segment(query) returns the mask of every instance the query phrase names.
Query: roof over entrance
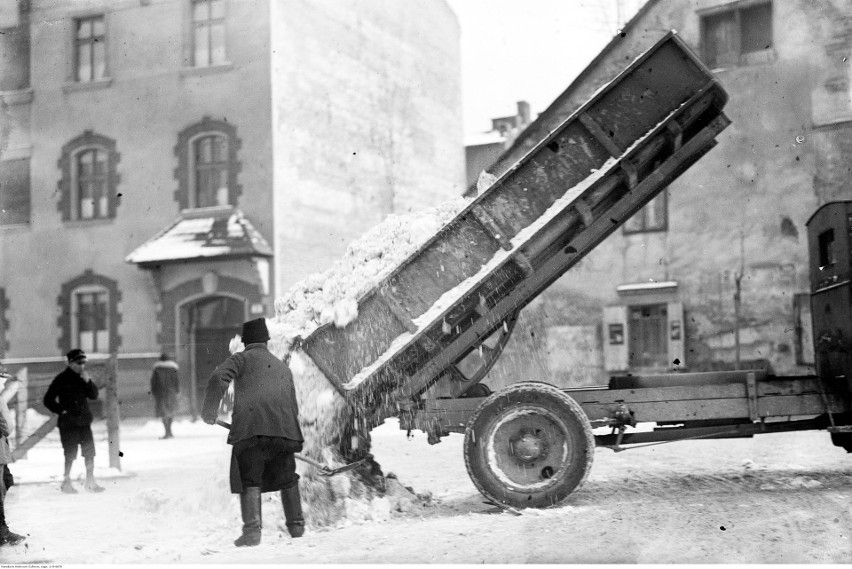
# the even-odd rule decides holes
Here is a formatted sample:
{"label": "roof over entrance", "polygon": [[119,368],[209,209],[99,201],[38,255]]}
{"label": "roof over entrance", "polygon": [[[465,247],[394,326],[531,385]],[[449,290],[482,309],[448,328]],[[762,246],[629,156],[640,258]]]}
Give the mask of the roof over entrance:
{"label": "roof over entrance", "polygon": [[273,257],[272,249],[264,238],[245,217],[241,211],[229,206],[182,211],[178,218],[157,234],[128,255],[125,260],[139,265],[154,264],[191,260],[242,257]]}

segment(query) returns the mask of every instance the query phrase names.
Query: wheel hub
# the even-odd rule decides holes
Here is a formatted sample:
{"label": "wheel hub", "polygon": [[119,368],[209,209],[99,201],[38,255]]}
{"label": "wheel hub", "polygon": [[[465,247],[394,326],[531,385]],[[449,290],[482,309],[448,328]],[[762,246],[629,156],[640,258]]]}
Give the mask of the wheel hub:
{"label": "wheel hub", "polygon": [[511,447],[513,455],[521,461],[527,463],[533,462],[542,456],[546,454],[546,445],[544,440],[536,434],[527,432],[520,435],[520,437],[512,441]]}

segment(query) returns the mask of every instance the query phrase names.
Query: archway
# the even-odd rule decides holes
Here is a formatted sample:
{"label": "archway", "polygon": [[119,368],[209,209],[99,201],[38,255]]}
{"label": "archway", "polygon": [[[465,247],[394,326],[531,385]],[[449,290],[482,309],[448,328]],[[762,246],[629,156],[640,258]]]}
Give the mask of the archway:
{"label": "archway", "polygon": [[186,347],[184,361],[188,364],[190,381],[188,397],[192,416],[197,417],[202,404],[207,382],[214,369],[229,356],[228,346],[230,339],[241,331],[241,324],[246,320],[247,304],[245,300],[223,295],[209,295],[181,304],[179,313],[180,323],[181,345]]}

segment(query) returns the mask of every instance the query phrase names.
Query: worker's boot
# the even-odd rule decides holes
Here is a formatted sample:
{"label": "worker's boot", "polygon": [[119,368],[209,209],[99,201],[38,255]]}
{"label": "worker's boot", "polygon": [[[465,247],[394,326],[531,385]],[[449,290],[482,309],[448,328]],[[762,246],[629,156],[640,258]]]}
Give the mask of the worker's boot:
{"label": "worker's boot", "polygon": [[25,536],[14,533],[8,527],[5,520],[4,499],[0,498],[0,546],[7,545],[15,545],[25,540]]}
{"label": "worker's boot", "polygon": [[300,494],[298,484],[280,491],[287,529],[293,538],[303,537],[305,529],[305,522],[302,510]]}
{"label": "worker's boot", "polygon": [[243,523],[242,534],[234,543],[237,547],[244,546],[255,546],[261,543],[261,491],[260,487],[246,487],[244,492],[240,494],[240,504]]}

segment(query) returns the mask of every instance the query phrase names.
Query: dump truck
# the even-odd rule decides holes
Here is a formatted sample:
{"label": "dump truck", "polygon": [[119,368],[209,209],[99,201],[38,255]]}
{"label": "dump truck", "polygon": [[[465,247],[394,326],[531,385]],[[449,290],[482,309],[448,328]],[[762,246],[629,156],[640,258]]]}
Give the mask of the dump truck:
{"label": "dump truck", "polygon": [[[358,301],[358,317],[342,329],[330,324],[318,328],[301,343],[307,354],[370,428],[398,416],[401,430],[421,429],[433,444],[451,433],[464,433],[464,457],[471,480],[490,502],[512,508],[545,507],[561,502],[582,484],[589,472],[597,445],[618,450],[634,444],[684,439],[732,437],[801,429],[829,429],[835,442],[852,452],[849,355],[844,338],[850,338],[849,234],[852,229],[852,211],[847,204],[822,208],[809,222],[818,247],[810,272],[821,277],[812,287],[814,331],[831,331],[814,377],[774,377],[761,370],[682,373],[612,377],[607,385],[565,389],[525,378],[492,394],[482,382],[506,346],[521,310],[717,144],[715,139],[731,122],[722,112],[728,96],[719,82],[675,32],[670,32],[603,87]],[[649,431],[634,429],[640,422],[654,425]]]}

